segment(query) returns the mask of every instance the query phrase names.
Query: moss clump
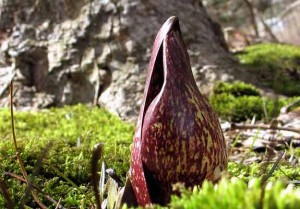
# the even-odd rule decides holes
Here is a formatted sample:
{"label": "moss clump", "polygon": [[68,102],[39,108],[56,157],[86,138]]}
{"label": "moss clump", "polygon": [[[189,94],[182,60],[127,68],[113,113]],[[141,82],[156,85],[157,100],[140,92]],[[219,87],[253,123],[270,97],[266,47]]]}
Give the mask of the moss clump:
{"label": "moss clump", "polygon": [[261,97],[259,93],[258,89],[251,85],[241,82],[236,82],[232,83],[217,83],[214,89],[213,94],[210,98],[210,102],[221,118],[235,122],[246,121],[244,120],[251,119],[254,115],[258,120],[267,118],[265,117],[271,118],[278,115],[280,108],[290,102],[297,98],[285,99],[279,99],[278,101],[274,101],[270,99]]}
{"label": "moss clump", "polygon": [[267,87],[272,88],[279,93],[284,94],[290,96],[295,96],[300,95],[300,47],[287,45],[275,44],[258,44],[246,48],[245,53],[237,55],[241,63],[251,67],[254,75],[257,75],[257,78]]}
{"label": "moss clump", "polygon": [[261,180],[253,178],[247,185],[243,180],[236,178],[232,178],[230,181],[223,179],[219,184],[215,185],[206,181],[203,184],[201,188],[195,188],[191,191],[182,188],[181,197],[173,196],[170,204],[170,208],[179,209],[205,209],[209,208],[214,209],[228,208],[233,209],[245,208],[250,209],[260,208],[265,209],[295,209],[299,207],[300,201],[300,189],[295,189],[291,185],[287,187],[282,182],[268,183],[265,190],[264,195],[262,195],[263,191],[260,181]]}
{"label": "moss clump", "polygon": [[[15,112],[16,133],[20,152],[28,173],[32,178],[34,183],[47,194],[56,200],[62,197],[62,205],[68,208],[77,207],[84,201],[87,205],[92,196],[92,192],[90,186],[90,164],[92,147],[97,143],[104,143],[104,155],[102,160],[106,163],[106,168],[113,168],[118,176],[123,180],[129,168],[130,146],[134,129],[133,125],[123,122],[103,109],[95,108],[91,108],[81,105],[58,109],[52,109],[45,111],[32,113],[26,112]],[[6,172],[22,175],[15,157],[12,141],[10,122],[10,112],[6,109],[0,109],[0,171],[1,175]],[[25,193],[25,185],[10,177],[4,175],[4,179],[8,185],[11,197],[16,204],[20,204],[21,200]],[[75,188],[69,183],[49,165],[51,165],[65,176],[73,181],[79,188]],[[38,207],[30,197],[24,200],[26,204],[32,207]],[[0,209],[5,207],[3,198],[0,194]],[[41,197],[45,204],[52,205],[45,198]]]}
{"label": "moss clump", "polygon": [[232,95],[236,97],[245,96],[260,96],[259,90],[257,88],[252,85],[241,82],[236,81],[233,84],[221,82],[217,83],[214,88],[214,94],[228,94]]}

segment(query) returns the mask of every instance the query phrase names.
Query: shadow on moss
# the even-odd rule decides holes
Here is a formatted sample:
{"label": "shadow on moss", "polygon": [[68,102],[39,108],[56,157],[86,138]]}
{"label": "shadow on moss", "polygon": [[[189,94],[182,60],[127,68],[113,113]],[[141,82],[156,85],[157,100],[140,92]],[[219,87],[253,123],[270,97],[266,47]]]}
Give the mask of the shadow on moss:
{"label": "shadow on moss", "polygon": [[300,47],[288,45],[274,44],[258,44],[246,48],[246,50],[242,53],[237,55],[241,63],[249,66],[253,73],[261,83],[268,87],[274,89],[278,93],[290,96],[296,96],[300,95]]}

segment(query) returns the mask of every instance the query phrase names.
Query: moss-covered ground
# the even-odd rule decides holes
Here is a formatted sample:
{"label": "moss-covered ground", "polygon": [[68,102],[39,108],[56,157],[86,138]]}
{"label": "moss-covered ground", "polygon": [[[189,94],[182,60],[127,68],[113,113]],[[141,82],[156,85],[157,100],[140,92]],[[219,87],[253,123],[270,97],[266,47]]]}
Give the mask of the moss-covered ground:
{"label": "moss-covered ground", "polygon": [[[57,201],[61,198],[61,204],[68,208],[88,208],[94,200],[90,182],[90,163],[92,147],[98,143],[104,143],[104,151],[103,160],[108,168],[113,168],[122,182],[129,167],[130,147],[134,130],[133,125],[122,121],[101,108],[93,108],[82,105],[31,113],[27,112],[15,112],[16,131],[20,153],[33,184]],[[233,180],[224,180],[218,188],[208,183],[201,189],[195,189],[191,191],[183,190],[182,198],[174,198],[171,204],[172,208],[224,208],[226,205],[231,208],[244,208],[246,204],[255,204],[251,208],[255,208],[259,201],[261,188],[252,182],[253,178],[258,178],[266,172],[265,165],[257,164],[248,165],[231,162],[229,164],[227,178],[237,177]],[[22,202],[33,208],[37,206],[30,195],[26,195],[26,186],[16,179],[7,174],[11,173],[21,175],[19,167],[14,153],[10,123],[9,109],[1,109],[0,114],[1,121],[0,126],[1,139],[0,148],[0,165],[1,178],[7,185],[10,196],[17,208]],[[300,179],[300,167],[293,167],[287,163],[281,165],[271,177],[269,181],[274,182],[280,180],[281,183],[275,183],[274,190],[269,184],[268,188],[271,192],[266,197],[276,200],[279,204],[283,204],[288,196],[293,206],[295,200],[299,205],[299,189],[291,191],[290,185],[286,191],[287,182]],[[39,196],[44,203],[51,208],[56,207],[39,193]],[[5,208],[4,197],[0,195],[0,207]],[[245,195],[250,195],[252,199],[250,203],[245,199]],[[274,207],[264,208],[295,208],[294,206]],[[74,187],[66,178],[69,179],[79,187]],[[215,207],[210,206],[215,201]],[[235,202],[239,203],[234,207]]]}
{"label": "moss-covered ground", "polygon": [[[16,112],[15,117],[16,133],[19,149],[27,171],[30,175],[35,185],[39,187],[45,193],[58,201],[62,197],[62,204],[67,208],[73,206],[78,207],[82,202],[92,198],[90,184],[90,164],[93,146],[98,143],[103,143],[104,147],[104,151],[103,160],[106,164],[106,168],[113,168],[123,182],[129,167],[130,147],[134,128],[132,124],[125,123],[105,110],[100,108],[91,108],[81,105],[71,107],[67,107],[60,109],[52,109],[34,113],[24,112]],[[36,207],[31,198],[24,198],[25,184],[21,184],[19,181],[4,174],[6,172],[21,175],[21,171],[18,166],[12,141],[12,135],[10,121],[10,114],[8,109],[0,109],[0,172],[2,177],[8,185],[10,194],[13,202],[20,203],[23,201],[29,206]],[[81,190],[71,185],[64,177],[68,178],[81,188]],[[4,199],[0,194],[0,208],[4,208]],[[47,200],[41,196],[41,199],[47,203]],[[64,174],[59,174],[57,170]]]}

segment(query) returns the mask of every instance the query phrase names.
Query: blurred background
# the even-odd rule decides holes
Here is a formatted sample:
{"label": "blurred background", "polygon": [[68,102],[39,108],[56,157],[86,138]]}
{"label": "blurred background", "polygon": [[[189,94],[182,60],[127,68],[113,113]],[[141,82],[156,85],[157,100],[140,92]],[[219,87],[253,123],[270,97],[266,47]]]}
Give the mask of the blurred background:
{"label": "blurred background", "polygon": [[291,44],[300,45],[300,29],[299,24],[300,16],[300,1],[296,0],[239,0],[208,0],[203,2],[214,19],[215,18],[221,24],[226,35],[227,40],[230,47],[240,47],[247,44],[255,42],[264,41],[278,42]]}

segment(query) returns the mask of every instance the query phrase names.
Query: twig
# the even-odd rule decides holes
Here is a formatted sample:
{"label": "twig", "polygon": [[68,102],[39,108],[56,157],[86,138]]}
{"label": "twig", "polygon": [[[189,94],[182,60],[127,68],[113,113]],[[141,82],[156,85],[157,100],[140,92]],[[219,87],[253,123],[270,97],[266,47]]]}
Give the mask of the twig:
{"label": "twig", "polygon": [[294,132],[300,134],[300,130],[298,129],[283,127],[272,126],[262,125],[240,125],[233,123],[231,125],[231,129],[259,129],[276,130],[280,130]]}
{"label": "twig", "polygon": [[[261,192],[259,206],[258,208],[261,209],[265,208],[264,207],[263,203],[265,202],[263,200],[265,196],[266,183],[267,181],[272,175],[278,166],[281,159],[282,159],[286,152],[284,151],[278,158],[274,164],[273,165],[269,172],[262,178],[261,187],[262,191]],[[264,167],[266,171],[266,169],[268,167]]]}
{"label": "twig", "polygon": [[279,163],[283,157],[286,153],[286,151],[283,151],[285,152],[281,152],[283,153],[281,154],[273,165],[269,172],[268,173],[264,178],[263,176],[262,183],[264,186],[267,181],[272,175],[276,169],[278,167]]}
{"label": "twig", "polygon": [[62,208],[60,206],[60,201],[61,203],[62,198],[60,198],[55,208],[56,209]]}
{"label": "twig", "polygon": [[285,113],[289,112],[292,107],[297,105],[300,104],[300,99],[298,100],[297,100],[281,108],[280,111],[281,114],[285,114]]}
{"label": "twig", "polygon": [[10,195],[8,191],[7,185],[5,183],[1,178],[0,181],[0,190],[2,191],[4,198],[6,202],[6,205],[7,209],[14,209],[14,206],[11,200]]}
{"label": "twig", "polygon": [[291,184],[300,184],[300,181],[298,180],[292,180],[294,181],[289,181],[286,183]]}
{"label": "twig", "polygon": [[13,81],[11,81],[10,86],[10,104],[11,120],[11,124],[13,139],[15,151],[17,159],[18,162],[24,178],[29,189],[34,199],[37,203],[42,209],[46,209],[47,208],[39,199],[35,193],[31,188],[31,184],[29,180],[28,176],[21,158],[18,149],[15,132],[14,121],[13,102]]}
{"label": "twig", "polygon": [[[53,198],[46,194],[39,188],[36,185],[32,184],[32,186],[37,192],[41,194],[48,200],[57,206],[60,206],[57,208],[63,209],[67,209],[63,207],[60,203],[60,201],[56,202]],[[5,172],[4,175],[11,177],[23,183],[26,183],[26,181],[23,177],[13,173],[7,172]]]}

